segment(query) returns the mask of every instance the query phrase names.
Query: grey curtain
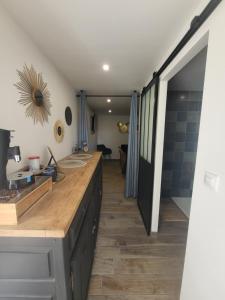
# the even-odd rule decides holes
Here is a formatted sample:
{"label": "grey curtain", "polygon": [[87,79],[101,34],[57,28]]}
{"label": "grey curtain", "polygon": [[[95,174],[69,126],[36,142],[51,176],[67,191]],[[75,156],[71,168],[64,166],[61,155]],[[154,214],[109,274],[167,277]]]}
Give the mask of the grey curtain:
{"label": "grey curtain", "polygon": [[137,129],[138,121],[138,97],[137,92],[134,92],[132,96],[131,102],[130,115],[129,131],[128,146],[127,167],[126,172],[126,177],[125,196],[127,197],[131,197],[136,198],[137,196],[138,184],[138,133]]}
{"label": "grey curtain", "polygon": [[88,146],[88,128],[87,109],[87,102],[86,95],[85,91],[82,90],[80,93],[80,97],[78,98],[79,102],[79,115],[78,134],[78,140],[79,148],[83,149],[83,145],[85,142]]}

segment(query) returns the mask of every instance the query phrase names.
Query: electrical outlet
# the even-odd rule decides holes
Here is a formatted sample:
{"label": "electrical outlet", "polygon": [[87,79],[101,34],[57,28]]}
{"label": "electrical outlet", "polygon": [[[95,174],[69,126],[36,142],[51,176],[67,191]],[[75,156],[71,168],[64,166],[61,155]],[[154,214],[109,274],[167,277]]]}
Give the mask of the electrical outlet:
{"label": "electrical outlet", "polygon": [[208,171],[205,172],[204,181],[205,185],[217,192],[219,188],[220,179],[219,175]]}

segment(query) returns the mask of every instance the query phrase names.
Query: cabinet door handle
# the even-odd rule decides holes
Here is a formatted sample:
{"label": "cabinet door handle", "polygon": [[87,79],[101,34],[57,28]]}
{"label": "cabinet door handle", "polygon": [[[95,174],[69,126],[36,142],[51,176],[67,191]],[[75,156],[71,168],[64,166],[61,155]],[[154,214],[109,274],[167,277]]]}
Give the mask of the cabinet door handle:
{"label": "cabinet door handle", "polygon": [[92,234],[95,234],[96,230],[96,225],[94,225],[92,229]]}
{"label": "cabinet door handle", "polygon": [[71,288],[73,292],[74,290],[74,275],[72,271],[71,271],[70,275],[71,283]]}

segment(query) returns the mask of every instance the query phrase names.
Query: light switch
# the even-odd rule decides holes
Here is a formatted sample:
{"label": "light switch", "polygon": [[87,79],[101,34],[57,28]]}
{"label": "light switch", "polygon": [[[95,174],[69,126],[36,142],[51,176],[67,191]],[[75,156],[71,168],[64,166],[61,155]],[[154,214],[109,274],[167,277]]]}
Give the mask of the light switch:
{"label": "light switch", "polygon": [[211,172],[206,171],[205,173],[204,180],[205,185],[212,189],[216,191],[218,191],[219,187],[220,178],[219,175]]}

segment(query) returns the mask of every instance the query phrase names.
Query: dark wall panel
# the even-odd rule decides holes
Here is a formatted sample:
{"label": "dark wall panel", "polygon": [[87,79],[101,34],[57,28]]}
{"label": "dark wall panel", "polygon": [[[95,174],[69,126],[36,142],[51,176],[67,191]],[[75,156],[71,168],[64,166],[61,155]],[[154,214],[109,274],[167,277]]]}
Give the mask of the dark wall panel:
{"label": "dark wall panel", "polygon": [[162,181],[162,197],[191,197],[192,195],[193,180],[195,167],[200,120],[202,100],[202,92],[168,91],[165,130],[164,151]]}

